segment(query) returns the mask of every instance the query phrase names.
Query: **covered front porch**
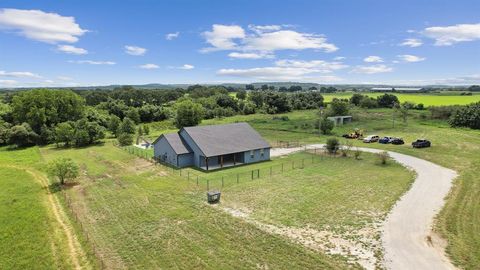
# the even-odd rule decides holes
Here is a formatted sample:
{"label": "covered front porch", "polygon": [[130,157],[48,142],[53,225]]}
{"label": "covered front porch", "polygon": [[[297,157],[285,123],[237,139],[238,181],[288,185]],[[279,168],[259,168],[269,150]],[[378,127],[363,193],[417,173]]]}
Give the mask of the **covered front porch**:
{"label": "covered front porch", "polygon": [[244,155],[243,151],[238,153],[234,153],[222,155],[217,156],[209,157],[200,156],[200,169],[210,171],[208,170],[213,170],[242,165],[244,162]]}

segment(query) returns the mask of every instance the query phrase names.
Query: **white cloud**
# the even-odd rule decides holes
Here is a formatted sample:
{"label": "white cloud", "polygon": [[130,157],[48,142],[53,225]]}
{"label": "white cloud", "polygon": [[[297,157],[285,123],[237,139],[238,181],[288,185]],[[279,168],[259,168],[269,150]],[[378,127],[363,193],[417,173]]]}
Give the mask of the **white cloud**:
{"label": "white cloud", "polygon": [[143,56],[147,51],[147,49],[140,47],[136,46],[126,45],[125,47],[124,45],[125,51],[125,53],[136,56]]}
{"label": "white cloud", "polygon": [[420,62],[425,60],[426,58],[413,55],[398,55],[397,57],[403,61],[406,62]]}
{"label": "white cloud", "polygon": [[320,73],[328,73],[332,72],[336,70],[343,69],[348,67],[348,65],[346,65],[341,62],[329,62],[321,60],[301,61],[303,60],[279,60],[275,62],[276,66],[282,67],[303,68],[308,69],[312,69],[312,71]]}
{"label": "white cloud", "polygon": [[369,56],[363,59],[365,60],[362,61],[369,63],[377,63],[384,62],[382,58],[378,56]]}
{"label": "white cloud", "polygon": [[339,49],[334,44],[328,43],[325,36],[311,33],[303,33],[291,30],[282,29],[282,26],[276,25],[259,26],[249,25],[250,33],[246,34],[245,30],[241,26],[235,25],[222,25],[214,24],[211,31],[204,32],[203,35],[211,47],[203,48],[201,52],[208,52],[222,50],[227,50],[238,51],[244,53],[273,52],[279,50],[297,50],[312,49],[321,50],[325,52],[333,52]]}
{"label": "white cloud", "polygon": [[180,69],[189,70],[194,69],[194,66],[189,64],[185,64],[182,66],[178,68]]}
{"label": "white cloud", "polygon": [[273,58],[274,56],[272,54],[259,52],[260,53],[254,52],[243,52],[245,53],[239,52],[232,52],[227,55],[232,58],[245,59],[254,59]]}
{"label": "white cloud", "polygon": [[11,86],[17,84],[18,82],[14,80],[0,80],[0,86]]}
{"label": "white cloud", "polygon": [[180,32],[176,32],[172,33],[169,33],[164,37],[168,40],[172,40],[178,38],[180,34]]}
{"label": "white cloud", "polygon": [[67,17],[54,13],[48,13],[38,10],[1,9],[0,10],[0,29],[11,30],[27,38],[38,41],[49,43],[55,43],[62,42],[73,43],[78,41],[79,37],[88,31],[83,29],[75,22],[75,17]]}
{"label": "white cloud", "polygon": [[248,25],[248,28],[253,31],[257,33],[269,32],[281,30],[282,28],[282,26],[280,25],[254,25],[250,24],[252,25]]}
{"label": "white cloud", "polygon": [[218,75],[250,78],[260,80],[280,80],[284,81],[291,80],[337,81],[340,79],[334,75],[326,76],[318,76],[318,74],[329,73],[335,70],[337,70],[348,67],[340,62],[329,62],[321,60],[304,61],[300,60],[279,60],[275,62],[275,66],[251,68],[245,69],[221,69],[217,71]]}
{"label": "white cloud", "polygon": [[257,35],[248,37],[243,41],[245,42],[244,49],[247,50],[272,51],[281,50],[293,50],[316,49],[322,50],[326,52],[333,52],[339,49],[334,44],[328,43],[327,44],[325,36],[307,33],[301,33],[291,30],[281,30],[279,31],[263,33]]}
{"label": "white cloud", "polygon": [[438,26],[425,28],[422,33],[426,36],[430,38],[435,39],[435,46],[448,46],[452,45],[456,43],[469,41],[480,40],[480,23],[476,24],[460,24],[449,26],[442,27]]}
{"label": "white cloud", "polygon": [[31,72],[12,72],[0,71],[0,77],[6,77],[23,78],[43,78],[39,75]]}
{"label": "white cloud", "polygon": [[381,73],[392,72],[393,70],[393,68],[385,65],[383,64],[376,64],[378,65],[362,66],[357,66],[351,71],[355,73],[368,74],[372,74]]}
{"label": "white cloud", "polygon": [[398,44],[401,46],[418,47],[422,45],[423,45],[423,43],[420,39],[410,38],[409,39],[405,39],[402,43]]}
{"label": "white cloud", "polygon": [[109,61],[102,61],[84,60],[80,60],[76,61],[67,61],[71,63],[83,64],[100,65],[115,65],[116,63],[117,62]]}
{"label": "white cloud", "polygon": [[144,69],[158,69],[159,67],[158,65],[149,63],[149,64],[140,65],[139,68]]}
{"label": "white cloud", "polygon": [[206,52],[220,50],[231,50],[236,48],[237,46],[235,39],[241,39],[245,38],[245,32],[243,28],[239,26],[235,25],[224,25],[214,24],[212,27],[212,31],[207,31],[202,34],[206,40],[212,47],[202,49],[203,52]]}
{"label": "white cloud", "polygon": [[332,58],[336,61],[338,61],[346,59],[347,58],[342,56],[339,56]]}
{"label": "white cloud", "polygon": [[70,54],[83,55],[88,54],[88,52],[86,49],[80,48],[74,46],[68,45],[58,45],[57,48],[57,50]]}

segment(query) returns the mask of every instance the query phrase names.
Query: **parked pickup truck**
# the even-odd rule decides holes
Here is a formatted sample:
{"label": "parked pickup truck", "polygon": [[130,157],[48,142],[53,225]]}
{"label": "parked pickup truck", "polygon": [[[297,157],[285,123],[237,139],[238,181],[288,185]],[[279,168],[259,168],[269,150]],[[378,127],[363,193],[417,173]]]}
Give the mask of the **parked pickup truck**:
{"label": "parked pickup truck", "polygon": [[391,144],[398,145],[402,145],[404,144],[404,140],[401,138],[393,138],[390,142]]}
{"label": "parked pickup truck", "polygon": [[378,142],[384,144],[386,144],[391,143],[394,138],[389,136],[386,136],[380,139],[379,140]]}
{"label": "parked pickup truck", "polygon": [[429,140],[423,139],[417,139],[416,141],[412,142],[412,147],[415,148],[422,148],[429,147],[431,146],[431,142]]}
{"label": "parked pickup truck", "polygon": [[377,142],[379,140],[379,136],[377,135],[370,135],[366,137],[363,140],[364,143],[368,143]]}

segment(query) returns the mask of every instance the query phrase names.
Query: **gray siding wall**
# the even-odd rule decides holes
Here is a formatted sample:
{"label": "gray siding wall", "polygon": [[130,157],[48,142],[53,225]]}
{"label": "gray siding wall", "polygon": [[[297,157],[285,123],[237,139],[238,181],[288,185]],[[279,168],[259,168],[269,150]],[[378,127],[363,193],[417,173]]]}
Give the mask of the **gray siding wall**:
{"label": "gray siding wall", "polygon": [[203,154],[199,147],[198,147],[192,139],[185,130],[181,130],[180,132],[180,136],[185,140],[188,146],[190,146],[190,147],[193,152],[193,158],[192,156],[193,165],[197,167],[200,167],[200,163],[201,164],[205,163],[202,161],[203,163],[200,162],[201,159],[199,158],[204,155]]}
{"label": "gray siding wall", "polygon": [[166,137],[162,137],[160,140],[159,139],[155,145],[154,143],[154,156],[157,158],[161,158],[159,159],[174,166],[177,166],[177,154],[175,153],[173,149],[165,138]]}
{"label": "gray siding wall", "polygon": [[270,148],[267,148],[263,149],[263,155],[261,155],[261,150],[259,149],[253,150],[253,156],[251,155],[251,151],[248,151],[244,152],[244,163],[252,163],[261,161],[265,161],[270,159]]}
{"label": "gray siding wall", "polygon": [[190,153],[186,154],[182,154],[178,156],[178,166],[181,168],[188,167],[193,165],[193,153]]}

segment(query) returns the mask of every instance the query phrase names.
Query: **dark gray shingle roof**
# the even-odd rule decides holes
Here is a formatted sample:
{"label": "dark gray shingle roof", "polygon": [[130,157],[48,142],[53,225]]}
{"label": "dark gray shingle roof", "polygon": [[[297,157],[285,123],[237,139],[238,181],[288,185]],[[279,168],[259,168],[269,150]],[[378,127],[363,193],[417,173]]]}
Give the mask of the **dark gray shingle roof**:
{"label": "dark gray shingle roof", "polygon": [[188,146],[182,138],[180,137],[178,133],[171,133],[167,134],[162,134],[172,147],[176,154],[180,155],[181,154],[191,153],[192,152]]}
{"label": "dark gray shingle roof", "polygon": [[247,123],[232,123],[234,124],[213,125],[205,126],[185,127],[184,129],[195,142],[204,154],[208,157],[247,151],[257,149],[266,148],[270,148],[269,143],[262,138],[260,134],[256,131]]}

